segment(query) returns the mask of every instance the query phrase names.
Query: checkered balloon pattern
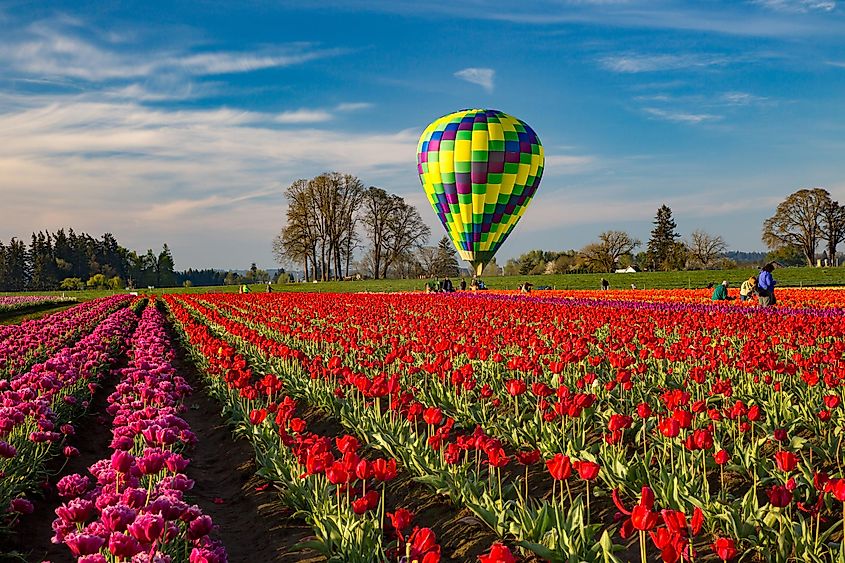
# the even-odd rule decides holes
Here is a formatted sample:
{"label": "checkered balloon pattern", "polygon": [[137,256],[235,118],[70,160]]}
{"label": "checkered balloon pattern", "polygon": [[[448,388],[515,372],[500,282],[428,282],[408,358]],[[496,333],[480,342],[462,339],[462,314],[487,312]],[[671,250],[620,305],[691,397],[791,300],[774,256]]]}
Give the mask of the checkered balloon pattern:
{"label": "checkered balloon pattern", "polygon": [[514,228],[539,186],[544,164],[544,150],[535,132],[525,122],[497,110],[469,109],[443,116],[429,125],[420,137],[417,154],[419,176],[430,203],[446,229],[461,257],[472,264],[478,273],[490,260]]}

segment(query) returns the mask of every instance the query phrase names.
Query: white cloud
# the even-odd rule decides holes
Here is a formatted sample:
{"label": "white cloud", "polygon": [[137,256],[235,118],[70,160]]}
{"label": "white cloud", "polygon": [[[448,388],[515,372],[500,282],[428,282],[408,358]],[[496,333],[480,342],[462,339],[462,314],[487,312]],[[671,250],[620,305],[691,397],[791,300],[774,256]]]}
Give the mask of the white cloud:
{"label": "white cloud", "polygon": [[753,3],[778,12],[797,13],[804,13],[814,11],[830,12],[835,10],[837,6],[836,0],[752,0]]}
{"label": "white cloud", "polygon": [[552,155],[547,154],[545,157],[544,176],[548,177],[552,175],[581,173],[587,170],[596,163],[596,158],[589,156],[567,155],[554,154]]}
{"label": "white cloud", "polygon": [[492,92],[494,87],[495,70],[488,68],[480,68],[470,67],[458,71],[454,73],[454,76],[462,80],[482,86],[487,92]]}
{"label": "white cloud", "polygon": [[365,102],[348,102],[344,103],[341,103],[336,106],[334,110],[341,112],[351,112],[369,109],[375,106],[371,103]]}
{"label": "white cloud", "polygon": [[0,236],[3,240],[39,229],[54,229],[68,225],[93,233],[112,231],[126,246],[142,249],[168,241],[177,253],[178,267],[201,266],[236,267],[235,259],[271,266],[270,242],[285,213],[281,187],[300,177],[308,177],[326,170],[340,170],[358,175],[366,182],[392,189],[397,177],[408,178],[411,186],[416,177],[415,152],[418,130],[377,133],[318,130],[294,123],[285,129],[274,126],[274,115],[226,108],[203,110],[152,109],[139,104],[109,98],[94,102],[83,96],[56,98],[0,98],[0,150],[0,191],[3,209]]}
{"label": "white cloud", "polygon": [[632,53],[631,54],[603,57],[599,62],[604,69],[619,73],[640,73],[664,71],[698,69],[725,66],[733,61],[728,57],[721,55],[704,55],[686,54],[682,55],[666,54],[640,54]]}
{"label": "white cloud", "polygon": [[189,77],[248,72],[265,69],[292,66],[318,59],[341,55],[349,51],[341,49],[322,49],[306,43],[294,43],[265,48],[250,52],[236,52],[218,51],[194,52],[189,44],[177,49],[146,50],[141,54],[130,51],[135,45],[112,41],[95,41],[91,38],[98,34],[87,29],[77,29],[80,25],[69,27],[66,21],[53,21],[36,22],[17,34],[6,37],[0,47],[0,63],[17,72],[37,77],[60,77],[95,82],[148,78],[158,80],[169,75]]}
{"label": "white cloud", "polygon": [[300,109],[296,110],[283,112],[275,116],[273,120],[278,123],[287,124],[319,123],[328,121],[332,119],[333,115],[327,111],[323,110]]}
{"label": "white cloud", "polygon": [[718,97],[718,101],[726,105],[737,106],[744,106],[765,104],[768,103],[768,98],[759,96],[744,92],[725,92]]}
{"label": "white cloud", "polygon": [[703,113],[691,113],[683,111],[658,109],[660,108],[644,108],[645,112],[655,117],[665,120],[673,122],[692,124],[699,124],[705,122],[722,120],[722,116]]}

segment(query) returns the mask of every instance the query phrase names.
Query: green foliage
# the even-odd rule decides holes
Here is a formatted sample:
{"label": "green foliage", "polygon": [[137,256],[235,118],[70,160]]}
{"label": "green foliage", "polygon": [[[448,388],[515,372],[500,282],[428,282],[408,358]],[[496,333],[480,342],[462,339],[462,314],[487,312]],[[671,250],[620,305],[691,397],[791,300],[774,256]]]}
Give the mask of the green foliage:
{"label": "green foliage", "polygon": [[106,277],[102,274],[99,273],[94,275],[89,278],[86,284],[88,288],[95,289],[108,289],[108,283]]}
{"label": "green foliage", "polygon": [[70,291],[80,290],[84,289],[85,283],[79,278],[66,278],[62,280],[60,285],[60,289],[65,290],[72,290]]}
{"label": "green foliage", "polygon": [[780,247],[766,255],[765,262],[777,262],[785,266],[800,266],[805,264],[806,260],[800,248],[792,245],[786,245]]}

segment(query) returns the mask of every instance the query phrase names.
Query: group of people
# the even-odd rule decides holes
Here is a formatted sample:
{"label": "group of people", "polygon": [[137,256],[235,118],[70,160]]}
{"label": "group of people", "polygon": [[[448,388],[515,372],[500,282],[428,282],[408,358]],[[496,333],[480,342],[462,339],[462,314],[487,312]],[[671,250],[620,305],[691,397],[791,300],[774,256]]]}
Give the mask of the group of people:
{"label": "group of people", "polygon": [[[456,291],[455,286],[448,276],[441,279],[436,276],[433,280],[426,282],[424,289],[426,293],[450,293]],[[480,290],[486,290],[487,288],[483,281],[473,276],[468,288],[473,291]],[[462,278],[457,289],[461,291],[466,291],[468,286],[466,280]]]}
{"label": "group of people", "polygon": [[[743,282],[740,287],[739,298],[742,302],[751,300],[756,296],[761,307],[768,307],[773,306],[777,303],[774,290],[776,283],[772,275],[774,268],[774,263],[768,263],[761,270],[758,276],[752,276]],[[731,300],[728,291],[729,282],[726,280],[719,285],[715,287],[711,299],[712,301]]]}

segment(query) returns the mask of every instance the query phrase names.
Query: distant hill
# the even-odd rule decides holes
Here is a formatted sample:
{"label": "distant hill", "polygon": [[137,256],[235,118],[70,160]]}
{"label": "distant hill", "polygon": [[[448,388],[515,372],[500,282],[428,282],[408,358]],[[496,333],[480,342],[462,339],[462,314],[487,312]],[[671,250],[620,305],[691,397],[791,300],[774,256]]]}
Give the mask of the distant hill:
{"label": "distant hill", "polygon": [[763,252],[728,251],[724,253],[724,256],[734,261],[739,265],[750,264],[757,264],[762,263],[767,255],[767,253]]}

